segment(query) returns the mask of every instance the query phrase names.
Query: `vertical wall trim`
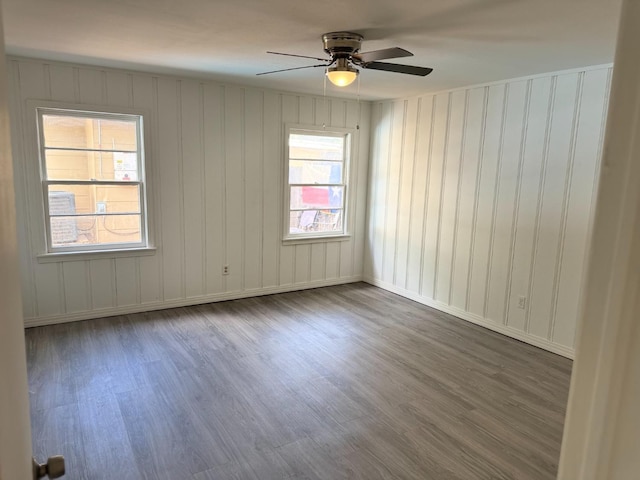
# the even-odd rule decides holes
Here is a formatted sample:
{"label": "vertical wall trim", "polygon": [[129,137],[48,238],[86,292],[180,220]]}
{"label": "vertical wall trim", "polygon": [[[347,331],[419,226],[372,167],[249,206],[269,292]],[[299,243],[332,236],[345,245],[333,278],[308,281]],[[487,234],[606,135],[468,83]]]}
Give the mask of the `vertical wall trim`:
{"label": "vertical wall trim", "polygon": [[73,81],[74,99],[76,103],[80,103],[80,85],[79,68],[77,67],[73,67],[72,71]]}
{"label": "vertical wall trim", "polygon": [[86,290],[86,294],[87,304],[90,310],[94,310],[93,293],[92,287],[91,274],[90,261],[83,261],[84,265],[85,283],[87,287]]}
{"label": "vertical wall trim", "polygon": [[508,322],[511,300],[513,268],[518,227],[520,205],[525,151],[526,144],[528,133],[528,125],[533,81],[528,79],[525,100],[525,106],[522,121],[522,129],[518,163],[515,201],[512,216],[512,225],[510,237],[510,244],[507,269],[507,278],[505,294],[505,302],[502,321],[505,326]]}
{"label": "vertical wall trim", "polygon": [[[352,158],[350,162],[350,168],[353,173],[350,177],[350,181],[353,201],[351,203],[349,221],[351,224],[350,233],[356,234],[358,229],[358,223],[356,217],[358,205],[358,193],[355,187],[358,185],[358,176],[360,165],[359,159],[360,151],[360,129],[362,106],[358,100],[356,106],[357,124],[354,135],[354,139],[352,147]],[[354,276],[355,272],[356,257],[355,253],[356,242],[352,242],[351,249],[351,263],[350,274]],[[311,273],[311,252],[309,256],[310,261],[309,270],[309,276]],[[313,103],[314,111],[313,117],[315,120],[315,102]]]}
{"label": "vertical wall trim", "polygon": [[427,163],[428,161],[427,175],[425,189],[423,228],[421,242],[420,269],[419,287],[418,291],[421,295],[423,294],[424,262],[425,242],[427,230],[427,223],[426,219],[428,210],[430,194],[429,188],[430,184],[432,165],[433,142],[434,132],[434,128],[436,113],[436,99],[435,95],[431,95],[431,120],[429,136],[429,145]]}
{"label": "vertical wall trim", "polygon": [[405,262],[405,269],[404,288],[406,288],[407,284],[409,268],[410,250],[411,241],[413,230],[413,226],[414,196],[415,192],[416,170],[418,146],[418,141],[417,141],[419,134],[421,114],[422,102],[422,96],[417,99],[416,111],[414,137],[416,140],[414,144],[412,164],[412,172],[410,192],[409,224],[407,240],[406,242],[407,246],[407,254]]}
{"label": "vertical wall trim", "polygon": [[261,126],[261,138],[262,146],[260,168],[262,173],[261,180],[260,198],[262,199],[261,204],[262,213],[261,214],[261,233],[262,231],[260,246],[261,246],[260,259],[260,286],[264,288],[264,261],[265,239],[264,231],[265,221],[266,204],[264,196],[265,191],[264,186],[264,161],[265,139],[264,131],[267,120],[265,110],[265,97],[263,93],[262,97]]}
{"label": "vertical wall trim", "polygon": [[47,99],[51,100],[52,98],[52,91],[50,71],[50,65],[48,64],[43,64],[43,74],[45,89],[45,94],[47,97]]}
{"label": "vertical wall trim", "polygon": [[142,283],[141,276],[140,261],[140,257],[136,257],[134,260],[135,270],[134,268],[135,274],[136,296],[136,303],[139,304],[141,303],[141,295]]}
{"label": "vertical wall trim", "polygon": [[459,218],[459,211],[461,191],[462,179],[464,170],[465,154],[465,145],[467,126],[470,91],[468,88],[465,92],[465,104],[463,116],[463,122],[460,149],[458,172],[458,178],[456,196],[455,211],[454,226],[452,250],[452,254],[450,266],[450,275],[447,304],[451,304],[452,292],[455,278],[455,265],[457,250],[457,242]]}
{"label": "vertical wall trim", "polygon": [[343,122],[342,127],[345,128],[347,127],[347,115],[348,103],[347,101],[343,101]]}
{"label": "vertical wall trim", "polygon": [[[224,231],[222,235],[222,239],[223,253],[222,257],[225,265],[228,264],[227,239],[226,232],[228,228],[227,221],[227,184],[228,182],[226,164],[227,160],[226,135],[226,129],[225,116],[227,99],[226,98],[226,86],[220,86],[219,91],[221,102],[219,116],[220,114],[220,125],[221,129],[220,136],[221,145],[220,147],[222,171],[220,173],[221,178],[225,180],[222,183],[222,203],[221,207],[222,215],[222,224],[224,227]],[[222,274],[222,290],[227,292],[227,276]],[[220,271],[221,266],[218,264],[218,271]]]}
{"label": "vertical wall trim", "polygon": [[[278,228],[276,229],[277,235],[276,239],[278,246],[276,249],[276,285],[281,285],[280,262],[282,248],[281,246],[284,204],[283,189],[285,187],[283,178],[284,160],[283,143],[285,134],[282,127],[283,111],[283,95],[278,93],[278,119],[279,121],[278,136],[280,140],[278,146],[279,173],[276,185],[278,195],[277,216],[277,222]],[[326,261],[324,265],[326,271]]]}
{"label": "vertical wall trim", "polygon": [[260,287],[264,288],[264,212],[265,208],[264,201],[264,152],[265,148],[264,139],[265,103],[264,96],[264,92],[261,92],[260,98],[262,127],[260,130],[261,139],[260,140],[261,145],[259,162],[260,182],[260,191],[259,198],[263,198],[262,205],[262,212],[260,220],[260,238],[259,267]]}
{"label": "vertical wall trim", "polygon": [[478,216],[478,210],[481,180],[483,168],[483,164],[482,160],[486,133],[486,128],[488,109],[489,87],[484,87],[483,92],[483,107],[481,125],[481,134],[478,149],[476,176],[473,207],[471,235],[469,249],[468,273],[465,300],[465,311],[468,311],[470,299],[473,274],[475,244]]}
{"label": "vertical wall trim", "polygon": [[128,88],[127,92],[128,96],[127,103],[130,108],[134,108],[134,79],[133,75],[129,73],[127,76]]}
{"label": "vertical wall trim", "polygon": [[[163,231],[162,226],[161,202],[160,198],[161,172],[160,168],[156,167],[151,171],[155,172],[156,188],[152,189],[155,193],[154,198],[155,221],[156,229],[155,241],[160,243],[159,274],[159,279],[164,279],[165,259],[164,245],[162,243],[162,238],[160,234]],[[152,79],[152,99],[154,107],[154,111],[159,112],[159,104],[158,77],[153,76]],[[159,121],[156,113],[153,119],[153,128],[156,140],[160,138],[159,125]],[[165,285],[165,281],[160,281],[161,295],[162,301],[166,300]],[[159,152],[154,151],[155,155]]]}
{"label": "vertical wall trim", "polygon": [[240,188],[241,210],[241,221],[240,240],[241,253],[239,271],[241,272],[240,279],[240,290],[244,292],[246,283],[245,274],[246,237],[246,163],[246,119],[244,114],[246,106],[246,89],[242,88],[240,111],[243,112],[242,121],[240,127],[240,137],[241,147],[240,152],[241,156],[240,160],[241,164],[241,184]]}
{"label": "vertical wall trim", "polygon": [[208,260],[207,239],[206,234],[208,230],[207,199],[207,190],[206,186],[207,172],[207,168],[205,150],[205,111],[204,107],[205,103],[205,85],[200,82],[198,86],[199,90],[199,127],[198,131],[200,152],[200,184],[202,205],[201,214],[201,219],[202,227],[201,231],[202,253],[202,290],[205,294],[208,289]]}
{"label": "vertical wall trim", "polygon": [[181,294],[182,298],[186,298],[186,274],[185,274],[187,258],[186,245],[186,237],[185,218],[184,214],[185,208],[184,166],[182,107],[182,81],[177,79],[176,84],[177,106],[176,118],[177,122],[176,129],[178,134],[177,138],[178,144],[178,182],[179,188],[180,240],[180,246],[182,253],[182,261],[180,266],[181,286]]}
{"label": "vertical wall trim", "polygon": [[101,69],[100,73],[102,96],[101,104],[108,104],[108,97],[106,71]]}
{"label": "vertical wall trim", "polygon": [[445,192],[447,164],[448,162],[448,145],[450,134],[451,109],[453,96],[451,92],[448,95],[446,125],[444,143],[440,192],[436,241],[435,258],[433,278],[433,299],[437,298],[438,285],[437,281],[439,270],[439,259],[441,235],[442,219],[444,196]]}
{"label": "vertical wall trim", "polygon": [[556,258],[552,288],[551,308],[549,312],[550,318],[547,335],[547,339],[552,340],[554,335],[558,302],[559,282],[562,271],[562,262],[564,255],[564,249],[566,234],[568,211],[568,206],[571,196],[572,180],[578,130],[584,80],[584,72],[580,72],[578,76],[576,92],[574,102],[574,113],[571,132],[569,157],[565,173],[564,194],[561,208],[560,233],[557,245]]}
{"label": "vertical wall trim", "polygon": [[365,256],[363,263],[364,272],[374,276],[374,262],[375,248],[374,243],[378,214],[378,210],[374,199],[377,197],[378,188],[375,179],[379,177],[379,160],[378,151],[381,112],[381,103],[374,103],[371,107],[371,123],[372,133],[370,137],[370,143],[369,150],[370,154],[369,163],[369,167],[367,176],[368,186],[365,205],[368,211],[365,221],[365,243],[363,252]]}
{"label": "vertical wall trim", "polygon": [[117,295],[118,290],[116,278],[117,274],[116,268],[116,258],[112,258],[109,263],[110,274],[111,284],[111,306],[118,306]]}
{"label": "vertical wall trim", "polygon": [[[27,170],[26,161],[22,161],[16,170],[20,172],[22,189],[22,194],[24,205],[23,210],[26,220],[26,225],[31,225],[33,220],[32,215],[32,207],[29,200],[29,184]],[[37,289],[35,277],[35,267],[32,255],[30,255],[29,259],[28,283],[33,292],[29,301],[31,309],[35,316],[39,316],[39,311],[37,299]],[[11,62],[14,82],[17,89],[17,98],[22,100],[23,96],[20,73],[20,64],[15,60]],[[19,131],[19,136],[22,140],[22,144],[20,154],[25,158],[26,154],[24,146],[28,144],[27,133],[24,120],[21,122],[17,122]],[[26,239],[30,254],[35,251],[32,236],[27,230],[26,235]],[[25,107],[22,101],[18,100],[16,104],[21,119],[25,118]],[[13,154],[16,155],[15,149]]]}
{"label": "vertical wall trim", "polygon": [[59,302],[63,313],[67,313],[66,289],[65,283],[64,276],[63,264],[61,262],[56,264],[57,268],[58,281],[59,285]]}
{"label": "vertical wall trim", "polygon": [[[553,75],[551,83],[547,117],[547,123],[545,132],[543,157],[539,180],[536,210],[534,225],[534,236],[529,269],[529,280],[527,288],[527,298],[531,299],[531,295],[535,278],[535,266],[538,250],[538,244],[540,233],[540,220],[544,190],[546,181],[546,169],[548,161],[550,144],[550,137],[553,121],[554,106],[556,93],[557,76]],[[531,306],[532,301],[529,301],[525,310],[525,332],[529,334]]]}
{"label": "vertical wall trim", "polygon": [[113,259],[109,259],[110,269],[112,273],[111,284],[112,302],[112,306],[119,306],[118,295],[118,285],[117,281],[118,275],[117,262],[115,258],[111,258]]}
{"label": "vertical wall trim", "polygon": [[509,100],[510,83],[505,83],[504,88],[503,107],[499,140],[499,144],[496,173],[494,187],[492,213],[490,232],[490,237],[485,287],[485,292],[483,310],[483,317],[487,318],[488,303],[491,291],[491,286],[490,282],[493,263],[495,236],[497,211],[500,188],[503,159],[504,135],[506,124],[506,118]]}
{"label": "vertical wall trim", "polygon": [[[408,101],[404,100],[402,103],[403,108],[402,115],[402,129],[400,141],[400,146],[399,159],[400,163],[399,168],[399,184],[402,180],[404,171],[405,158],[404,160],[405,149],[406,127],[408,108]],[[400,217],[400,209],[402,192],[402,188],[399,187],[396,197],[396,225],[395,232],[394,251],[393,274],[392,272],[393,283],[396,284],[396,280],[398,259],[398,250],[399,234],[398,221]]]}
{"label": "vertical wall trim", "polygon": [[[392,135],[395,113],[395,107],[393,103],[389,103],[392,105],[389,123],[388,144],[385,161],[389,165],[390,163],[392,147]],[[386,185],[385,190],[385,196],[384,211],[382,224],[386,229],[387,219],[387,214],[389,203],[390,168],[387,168],[387,172],[385,181]],[[386,234],[383,237],[382,253],[381,276],[384,277],[384,260],[386,257],[387,244],[386,239]]]}

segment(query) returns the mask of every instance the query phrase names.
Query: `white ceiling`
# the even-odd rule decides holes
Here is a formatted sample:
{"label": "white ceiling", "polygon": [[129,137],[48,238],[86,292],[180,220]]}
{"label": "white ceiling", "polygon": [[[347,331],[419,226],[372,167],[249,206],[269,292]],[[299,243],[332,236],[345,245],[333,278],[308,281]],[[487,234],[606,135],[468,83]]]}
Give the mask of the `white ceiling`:
{"label": "white ceiling", "polygon": [[[314,68],[256,77],[257,72],[314,64],[314,60],[268,55],[267,50],[323,57],[321,34],[333,31],[353,31],[365,35],[363,51],[398,46],[413,52],[416,56],[389,61],[435,68],[434,72],[425,78],[369,70],[361,71],[360,91],[363,99],[393,98],[545,72],[612,62],[621,0],[322,0],[3,0],[7,52],[11,54],[162,72],[187,74],[282,90],[321,94],[323,87],[323,69]],[[356,96],[357,88],[355,84],[339,91],[334,86],[329,93]]]}

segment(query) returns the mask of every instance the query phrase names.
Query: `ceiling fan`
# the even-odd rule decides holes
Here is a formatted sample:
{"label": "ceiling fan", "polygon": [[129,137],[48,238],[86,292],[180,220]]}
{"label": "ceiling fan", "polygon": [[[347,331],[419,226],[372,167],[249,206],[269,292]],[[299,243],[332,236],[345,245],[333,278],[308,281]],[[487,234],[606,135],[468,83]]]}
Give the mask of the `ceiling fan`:
{"label": "ceiling fan", "polygon": [[334,85],[342,87],[349,85],[356,79],[359,72],[358,68],[384,71],[421,76],[425,76],[432,72],[432,68],[421,67],[383,62],[377,60],[414,56],[412,53],[402,48],[396,47],[360,53],[361,44],[364,39],[360,34],[348,32],[333,32],[322,35],[323,48],[330,58],[321,58],[276,52],[266,52],[272,54],[314,59],[325,63],[258,73],[257,76],[307,68],[325,67],[327,77]]}

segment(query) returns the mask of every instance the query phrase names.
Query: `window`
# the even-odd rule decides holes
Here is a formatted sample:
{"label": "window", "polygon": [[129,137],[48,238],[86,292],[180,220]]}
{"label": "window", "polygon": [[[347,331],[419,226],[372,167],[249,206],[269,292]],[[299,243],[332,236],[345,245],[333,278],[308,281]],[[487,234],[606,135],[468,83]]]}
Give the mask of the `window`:
{"label": "window", "polygon": [[48,252],[53,253],[140,248],[147,247],[147,235],[143,135],[143,119],[141,115],[121,114],[53,108],[37,108],[41,177],[43,193],[45,226]]}
{"label": "window", "polygon": [[286,212],[285,239],[309,238],[341,236],[346,235],[346,206],[351,134],[345,130],[329,131],[320,129],[289,127],[288,132],[288,151],[285,186]]}

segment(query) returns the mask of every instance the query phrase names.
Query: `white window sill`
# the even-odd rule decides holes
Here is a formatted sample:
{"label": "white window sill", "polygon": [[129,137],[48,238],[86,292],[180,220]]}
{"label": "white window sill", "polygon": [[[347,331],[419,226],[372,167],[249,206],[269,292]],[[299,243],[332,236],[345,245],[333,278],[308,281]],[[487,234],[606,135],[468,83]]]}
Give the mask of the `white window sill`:
{"label": "white window sill", "polygon": [[101,259],[134,257],[155,255],[156,251],[156,247],[145,247],[143,248],[117,249],[74,252],[60,252],[41,254],[37,256],[37,263],[49,263],[71,261],[79,261]]}
{"label": "white window sill", "polygon": [[319,236],[309,236],[291,237],[287,237],[282,240],[283,245],[307,244],[320,243],[335,242],[348,241],[352,236],[348,234],[341,235]]}

